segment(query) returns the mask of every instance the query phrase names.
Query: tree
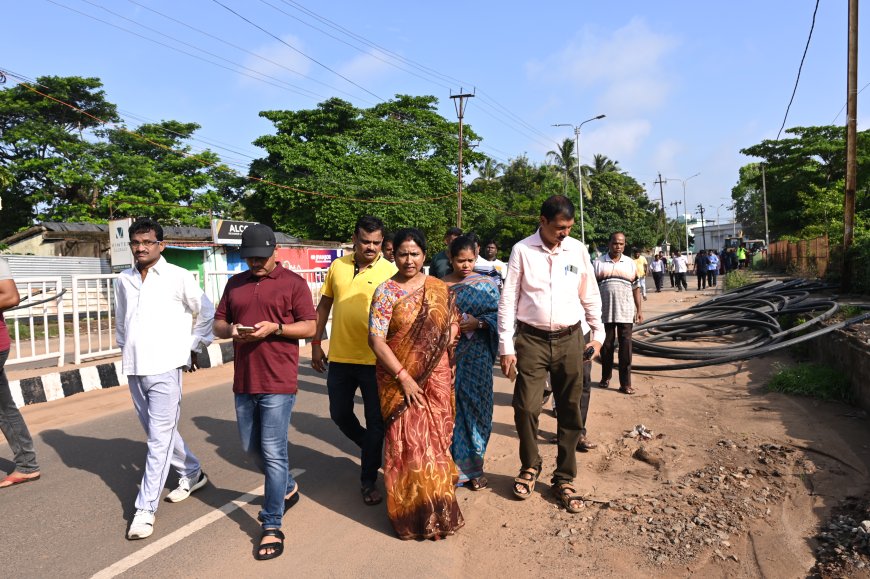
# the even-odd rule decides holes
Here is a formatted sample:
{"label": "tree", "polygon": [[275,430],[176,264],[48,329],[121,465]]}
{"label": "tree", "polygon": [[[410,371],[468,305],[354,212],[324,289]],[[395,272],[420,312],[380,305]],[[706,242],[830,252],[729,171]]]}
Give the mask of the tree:
{"label": "tree", "polygon": [[22,84],[0,92],[0,173],[7,176],[0,184],[0,193],[6,202],[0,227],[0,237],[8,235],[38,219],[103,222],[112,217],[149,215],[169,224],[207,226],[210,216],[232,213],[243,181],[208,151],[193,154],[188,143],[199,125],[172,121],[142,125],[131,132],[120,125],[115,105],[107,101],[99,79],[75,77],[41,77],[35,82],[39,94]]}
{"label": "tree", "polygon": [[[814,237],[827,233],[835,238],[843,238],[843,197],[845,174],[845,128],[836,126],[794,127],[785,131],[794,137],[777,140],[769,140],[741,150],[743,154],[762,159],[765,165],[769,227],[772,238],[787,237]],[[738,183],[732,190],[737,216],[746,232],[763,237],[764,229],[761,172],[758,162],[741,167]],[[858,178],[855,235],[866,235],[870,222],[870,129],[858,133]]]}
{"label": "tree", "polygon": [[[266,150],[267,155],[251,163],[250,174],[258,180],[243,203],[256,219],[298,236],[306,238],[348,240],[358,217],[366,212],[380,216],[389,229],[407,226],[419,227],[437,244],[447,226],[456,222],[456,170],[458,158],[458,125],[447,121],[436,112],[437,99],[432,96],[397,95],[396,99],[362,110],[341,99],[333,98],[319,104],[316,109],[295,111],[266,111],[259,114],[275,124],[276,134],[259,137],[254,143]],[[484,160],[485,156],[463,145],[464,171],[470,175],[470,167]],[[478,138],[469,126],[463,131],[469,142]],[[475,211],[463,201],[463,213]]]}
{"label": "tree", "polygon": [[575,156],[575,140],[566,137],[556,150],[547,151],[547,159],[552,161],[557,170],[563,174],[564,193],[567,195],[567,186],[569,179],[577,188],[577,173],[576,168],[577,164],[577,160]]}

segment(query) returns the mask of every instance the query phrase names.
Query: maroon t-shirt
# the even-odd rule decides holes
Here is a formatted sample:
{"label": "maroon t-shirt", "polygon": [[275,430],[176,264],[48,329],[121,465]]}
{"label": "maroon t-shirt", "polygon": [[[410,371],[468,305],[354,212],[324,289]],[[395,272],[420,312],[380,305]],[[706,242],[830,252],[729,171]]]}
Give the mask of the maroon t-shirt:
{"label": "maroon t-shirt", "polygon": [[[316,320],[316,313],[308,285],[304,278],[278,265],[266,276],[259,278],[246,271],[232,276],[228,281],[214,318],[231,323],[251,326],[262,321],[268,321],[287,325],[300,321]],[[234,362],[235,366],[233,392],[243,394],[293,394],[297,393],[299,347],[298,340],[269,335],[265,340],[250,343],[234,342]]]}

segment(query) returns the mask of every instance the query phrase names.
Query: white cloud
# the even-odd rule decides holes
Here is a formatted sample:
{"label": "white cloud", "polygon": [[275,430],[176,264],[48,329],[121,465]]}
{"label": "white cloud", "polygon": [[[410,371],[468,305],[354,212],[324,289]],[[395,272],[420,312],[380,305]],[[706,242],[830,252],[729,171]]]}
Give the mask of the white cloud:
{"label": "white cloud", "polygon": [[621,165],[625,165],[624,159],[631,157],[641,146],[651,132],[652,125],[648,120],[643,119],[612,121],[602,119],[599,126],[593,131],[584,128],[581,138],[581,157],[584,163],[588,163],[594,154],[603,154],[612,159],[619,161]]}
{"label": "white cloud", "polygon": [[532,61],[527,64],[527,72],[533,79],[556,84],[567,84],[579,93],[588,95],[590,89],[598,94],[598,107],[613,114],[628,115],[661,107],[670,93],[673,83],[664,66],[665,58],[680,44],[676,38],[653,31],[642,18],[633,18],[629,23],[605,36],[591,29],[585,29],[560,50],[540,61]]}
{"label": "white cloud", "polygon": [[[280,79],[293,84],[297,84],[305,80],[299,75],[307,75],[311,67],[311,61],[298,52],[292,49],[283,43],[276,41],[253,50],[259,57],[249,55],[245,60],[244,65],[264,75]],[[283,41],[300,51],[304,51],[301,40],[294,36],[289,35],[282,37]],[[242,76],[242,83],[247,84],[258,82],[249,77]]]}
{"label": "white cloud", "polygon": [[361,54],[342,64],[337,68],[338,72],[344,76],[363,86],[370,86],[372,80],[384,76],[388,70],[393,68],[386,61],[387,57],[377,50],[373,50],[363,54]]}

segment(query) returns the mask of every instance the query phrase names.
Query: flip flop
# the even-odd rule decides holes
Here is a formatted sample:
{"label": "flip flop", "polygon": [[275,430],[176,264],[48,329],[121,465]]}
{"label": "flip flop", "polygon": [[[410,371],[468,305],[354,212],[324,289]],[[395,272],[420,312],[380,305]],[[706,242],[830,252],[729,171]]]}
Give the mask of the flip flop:
{"label": "flip flop", "polygon": [[484,489],[488,487],[488,479],[482,475],[483,476],[472,478],[467,482],[468,488],[474,491],[479,491]]}
{"label": "flip flop", "polygon": [[635,394],[635,390],[629,385],[630,386],[620,387],[618,390],[618,392],[628,395],[632,395]]}
{"label": "flip flop", "polygon": [[381,503],[383,499],[383,497],[375,485],[360,488],[363,497],[364,503],[368,506],[375,506]]}
{"label": "flip flop", "polygon": [[41,474],[36,474],[36,476],[28,477],[20,476],[13,473],[0,480],[0,488],[5,488],[17,485],[35,481],[40,479]]}

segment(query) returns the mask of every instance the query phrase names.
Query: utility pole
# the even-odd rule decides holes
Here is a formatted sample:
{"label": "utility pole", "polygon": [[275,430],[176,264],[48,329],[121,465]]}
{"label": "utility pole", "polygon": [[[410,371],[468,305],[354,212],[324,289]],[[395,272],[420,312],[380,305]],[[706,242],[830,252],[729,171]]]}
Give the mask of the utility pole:
{"label": "utility pole", "polygon": [[662,211],[662,231],[663,237],[665,234],[665,206],[663,192],[663,185],[666,181],[663,180],[659,171],[658,175],[658,179],[653,183],[659,185],[660,189],[660,195]]}
{"label": "utility pole", "polygon": [[466,99],[475,97],[475,93],[463,93],[460,87],[460,94],[452,95],[449,97],[453,99],[459,123],[458,185],[457,214],[456,226],[462,228],[462,157],[464,141],[463,140],[463,122],[465,107],[465,103]]}
{"label": "utility pole", "polygon": [[853,242],[857,180],[857,88],[858,66],[858,0],[849,0],[848,33],[847,94],[846,153],[846,172],[844,202],[844,223],[843,262],[841,288],[847,292],[851,290],[852,274],[852,267],[849,253]]}
{"label": "utility pole", "polygon": [[[682,206],[682,201],[675,201],[668,204],[675,207],[675,224],[679,223],[678,222],[678,209],[681,204]],[[678,249],[680,249],[679,236],[678,238]]]}
{"label": "utility pole", "polygon": [[761,162],[762,174],[763,198],[764,219],[765,229],[765,248],[769,248],[769,234],[768,219],[767,206],[766,185],[766,181],[765,164]]}
{"label": "utility pole", "polygon": [[557,127],[564,126],[573,127],[575,136],[575,151],[577,159],[577,178],[579,193],[580,223],[581,227],[581,240],[585,246],[585,226],[584,201],[582,166],[580,152],[580,139],[581,129],[583,125],[589,122],[605,118],[606,114],[601,114],[586,120],[575,126],[571,124],[562,123],[551,125]]}
{"label": "utility pole", "polygon": [[[705,228],[704,208],[702,204],[699,204],[697,208],[700,213],[701,218],[702,234],[702,246],[701,250],[709,249],[706,246],[707,241],[706,237]],[[697,243],[696,246],[697,249]]]}

